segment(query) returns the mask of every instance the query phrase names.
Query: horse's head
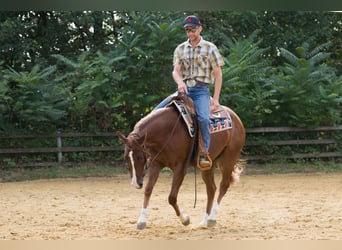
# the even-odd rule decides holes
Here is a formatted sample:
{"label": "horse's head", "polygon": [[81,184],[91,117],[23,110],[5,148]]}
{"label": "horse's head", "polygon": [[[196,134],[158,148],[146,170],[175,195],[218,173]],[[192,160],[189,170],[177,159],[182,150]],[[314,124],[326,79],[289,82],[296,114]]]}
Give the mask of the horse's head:
{"label": "horse's head", "polygon": [[125,143],[125,150],[124,155],[125,159],[127,162],[129,167],[129,171],[132,179],[132,183],[131,183],[135,188],[140,189],[143,187],[143,179],[146,173],[147,159],[147,154],[143,147],[144,146],[139,145],[135,138],[130,136],[126,137],[125,135],[120,132],[116,132],[120,140],[124,143]]}

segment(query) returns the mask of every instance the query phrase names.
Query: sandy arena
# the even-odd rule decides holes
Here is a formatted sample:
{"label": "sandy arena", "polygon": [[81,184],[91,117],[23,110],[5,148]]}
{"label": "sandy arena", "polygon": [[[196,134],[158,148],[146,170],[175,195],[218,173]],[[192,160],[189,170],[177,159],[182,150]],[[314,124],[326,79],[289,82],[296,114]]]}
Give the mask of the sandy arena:
{"label": "sandy arena", "polygon": [[222,203],[218,214],[216,227],[204,229],[197,227],[204,214],[206,200],[204,185],[199,175],[197,175],[198,185],[197,205],[194,209],[194,173],[187,174],[178,198],[181,209],[190,216],[191,224],[185,227],[180,223],[167,199],[171,183],[171,174],[163,173],[156,184],[150,203],[146,230],[136,230],[136,222],[140,212],[143,196],[143,190],[136,190],[131,187],[128,175],[120,175],[108,178],[66,179],[46,180],[6,183],[0,183],[0,239],[121,239],[125,240],[140,239],[235,239],[239,240],[250,239],[328,239],[333,240],[342,239],[342,173],[328,174],[241,175],[240,182],[230,188]]}

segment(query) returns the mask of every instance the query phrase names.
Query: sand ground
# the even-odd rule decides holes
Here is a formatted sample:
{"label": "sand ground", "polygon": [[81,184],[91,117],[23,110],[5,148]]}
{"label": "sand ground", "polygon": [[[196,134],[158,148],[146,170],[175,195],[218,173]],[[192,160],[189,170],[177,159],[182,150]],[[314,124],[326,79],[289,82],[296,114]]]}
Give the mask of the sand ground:
{"label": "sand ground", "polygon": [[[234,239],[238,240],[251,239],[328,239],[333,240],[342,238],[342,173],[328,174],[322,173],[308,174],[242,175],[240,181],[230,188],[220,207],[216,226],[212,228],[199,228],[198,225],[204,215],[206,199],[204,184],[197,174],[197,206],[193,208],[195,196],[194,174],[190,173],[186,176],[178,198],[181,209],[190,216],[191,222],[190,226],[183,226],[178,220],[172,207],[168,204],[167,199],[171,183],[171,174],[162,173],[153,192],[149,208],[147,229],[143,230],[136,230],[136,222],[139,216],[143,197],[143,190],[137,190],[131,187],[128,175],[120,175],[108,178],[65,179],[43,180],[22,182],[0,183],[0,239],[121,239],[125,240],[140,239]],[[219,180],[217,175],[217,186]]]}

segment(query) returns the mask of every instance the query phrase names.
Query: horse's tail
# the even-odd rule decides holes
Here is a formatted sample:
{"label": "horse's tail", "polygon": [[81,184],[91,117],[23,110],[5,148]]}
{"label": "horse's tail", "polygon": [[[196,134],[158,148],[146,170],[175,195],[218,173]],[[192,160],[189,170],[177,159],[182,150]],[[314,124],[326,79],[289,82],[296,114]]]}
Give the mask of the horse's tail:
{"label": "horse's tail", "polygon": [[243,171],[246,164],[246,162],[247,161],[239,159],[241,160],[238,160],[234,167],[234,168],[231,174],[230,183],[233,184],[239,182],[240,176]]}

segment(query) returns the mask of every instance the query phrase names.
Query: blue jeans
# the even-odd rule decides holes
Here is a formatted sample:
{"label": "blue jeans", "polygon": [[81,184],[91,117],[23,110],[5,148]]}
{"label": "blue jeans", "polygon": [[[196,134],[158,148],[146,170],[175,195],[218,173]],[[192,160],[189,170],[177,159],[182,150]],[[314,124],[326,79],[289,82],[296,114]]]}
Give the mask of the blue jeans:
{"label": "blue jeans", "polygon": [[[210,112],[210,90],[208,85],[197,85],[190,88],[188,86],[188,95],[190,96],[194,103],[199,125],[203,140],[204,148],[205,152],[209,150],[210,142],[210,118],[209,120]],[[178,93],[178,91],[167,97],[153,109],[163,108],[170,100],[174,95],[175,97]]]}

